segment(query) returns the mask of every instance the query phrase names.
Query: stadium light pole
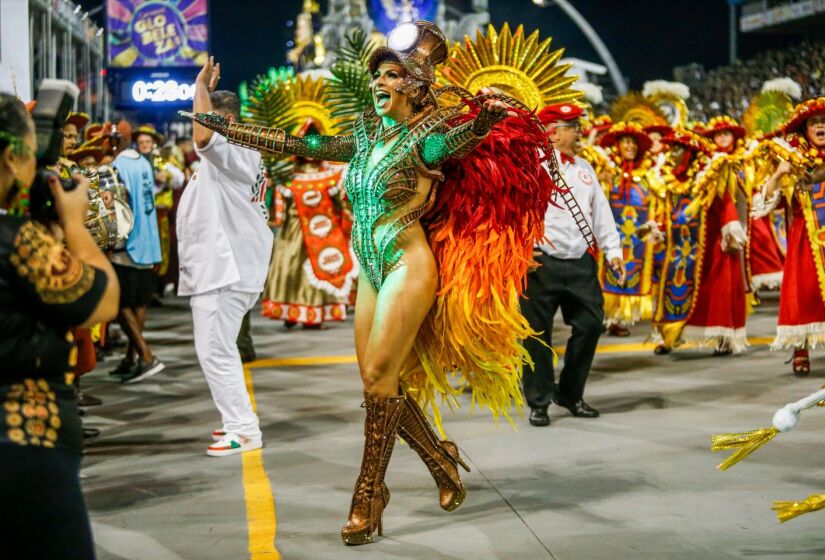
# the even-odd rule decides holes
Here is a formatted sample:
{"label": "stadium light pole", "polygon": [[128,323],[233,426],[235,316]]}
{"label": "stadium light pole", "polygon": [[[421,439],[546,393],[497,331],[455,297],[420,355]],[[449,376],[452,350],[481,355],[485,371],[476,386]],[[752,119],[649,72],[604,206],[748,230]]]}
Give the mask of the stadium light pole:
{"label": "stadium light pole", "polygon": [[739,0],[728,0],[729,8],[729,64],[733,64],[738,58],[738,40],[737,17],[737,5],[742,2]]}
{"label": "stadium light pole", "polygon": [[554,4],[564,11],[567,16],[576,24],[580,31],[584,34],[603,62],[607,67],[615,88],[620,96],[627,93],[627,84],[614,58],[598,34],[589,23],[581,14],[568,0],[532,0],[533,3],[541,7],[546,7]]}

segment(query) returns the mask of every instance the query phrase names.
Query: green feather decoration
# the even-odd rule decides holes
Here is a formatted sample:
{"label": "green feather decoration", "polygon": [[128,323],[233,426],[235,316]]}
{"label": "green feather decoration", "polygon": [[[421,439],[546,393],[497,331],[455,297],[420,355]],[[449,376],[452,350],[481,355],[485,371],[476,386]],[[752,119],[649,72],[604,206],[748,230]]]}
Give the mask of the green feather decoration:
{"label": "green feather decoration", "polygon": [[342,129],[348,130],[360,114],[372,105],[370,89],[370,77],[367,67],[368,60],[377,45],[367,37],[363,30],[355,29],[345,37],[345,43],[337,53],[336,62],[329,68],[332,76],[329,82],[327,97],[333,119],[343,122]]}
{"label": "green feather decoration", "polygon": [[785,93],[776,91],[766,91],[756,95],[743,115],[742,120],[748,135],[767,134],[777,130],[793,113],[793,104]]}
{"label": "green feather decoration", "polygon": [[[248,86],[245,82],[241,84],[240,93],[246,99],[245,104],[242,100],[242,120],[247,123],[268,127],[280,128],[286,130],[292,130],[299,124],[290,110],[294,102],[294,97],[291,92],[291,82],[294,78],[294,73],[291,68],[272,69],[271,67],[267,75],[258,75]],[[276,156],[264,155],[264,163],[267,168],[269,177],[273,179],[274,184],[280,184],[288,180],[292,173],[292,162],[285,156]]]}

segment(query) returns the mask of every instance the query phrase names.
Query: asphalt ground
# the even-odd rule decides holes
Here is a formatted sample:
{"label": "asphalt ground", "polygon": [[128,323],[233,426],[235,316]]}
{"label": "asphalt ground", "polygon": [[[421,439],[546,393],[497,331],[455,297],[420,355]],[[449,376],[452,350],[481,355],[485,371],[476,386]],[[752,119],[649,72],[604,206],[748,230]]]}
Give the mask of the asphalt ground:
{"label": "asphalt ground", "polygon": [[[370,546],[343,547],[338,532],[345,521],[361,456],[363,425],[362,397],[352,342],[352,319],[323,331],[287,330],[280,324],[255,316],[252,327],[259,359],[247,370],[264,434],[264,450],[239,456],[212,459],[204,454],[219,419],[194,355],[190,309],[185,299],[167,298],[163,307],[150,309],[147,331],[152,350],[169,366],[165,372],[136,385],[122,385],[106,374],[120,357],[111,356],[83,380],[84,389],[104,400],[104,405],[88,409],[87,426],[101,428],[102,436],[89,442],[81,475],[100,560],[256,559],[557,559],[561,560],[726,559],[825,559],[825,510],[779,524],[771,508],[772,500],[802,500],[810,494],[825,493],[825,449],[822,429],[825,409],[806,411],[799,429],[781,436],[726,473],[714,468],[726,455],[710,453],[710,434],[767,427],[776,408],[813,392],[825,383],[825,361],[813,352],[813,371],[807,379],[791,375],[786,353],[771,353],[766,343],[773,334],[778,302],[774,293],[748,321],[753,345],[741,356],[714,358],[707,349],[682,349],[668,356],[653,356],[648,324],[635,325],[629,338],[602,337],[585,398],[602,412],[600,419],[574,419],[565,409],[550,407],[551,427],[531,428],[524,417],[495,425],[485,411],[469,411],[469,396],[461,400],[465,408],[445,417],[446,428],[473,469],[462,477],[470,493],[464,505],[453,513],[442,512],[437,503],[437,490],[419,458],[404,444],[397,445],[386,477],[393,499],[384,516],[385,537]],[[566,331],[558,316],[554,340],[562,340]]]}

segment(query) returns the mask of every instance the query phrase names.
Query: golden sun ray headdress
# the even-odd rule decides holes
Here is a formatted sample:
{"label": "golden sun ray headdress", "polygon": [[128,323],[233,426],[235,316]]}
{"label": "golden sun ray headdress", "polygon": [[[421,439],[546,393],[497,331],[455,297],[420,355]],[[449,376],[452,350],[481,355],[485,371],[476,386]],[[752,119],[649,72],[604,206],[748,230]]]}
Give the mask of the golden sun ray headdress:
{"label": "golden sun ray headdress", "polygon": [[453,45],[445,62],[438,70],[440,81],[445,84],[459,86],[474,94],[485,89],[497,90],[517,99],[529,108],[537,111],[547,105],[572,101],[581,97],[582,93],[571,88],[578,77],[566,75],[571,65],[559,63],[565,49],[550,50],[552,38],[540,40],[538,30],[526,37],[522,24],[513,33],[506,22],[499,31],[489,24],[484,35],[480,29],[473,41],[466,35],[463,43],[457,43]]}
{"label": "golden sun ray headdress", "polygon": [[299,129],[308,121],[313,123],[319,130],[319,134],[328,135],[333,135],[341,132],[339,121],[332,116],[327,99],[327,81],[323,78],[313,79],[312,77],[299,75],[295,79],[288,83],[289,89],[288,93],[293,101],[289,113],[294,120],[298,122]]}
{"label": "golden sun ray headdress", "polygon": [[614,123],[622,122],[631,123],[638,125],[642,128],[667,124],[667,118],[658,105],[647,97],[637,92],[630,92],[619,97],[610,107],[610,117]]}

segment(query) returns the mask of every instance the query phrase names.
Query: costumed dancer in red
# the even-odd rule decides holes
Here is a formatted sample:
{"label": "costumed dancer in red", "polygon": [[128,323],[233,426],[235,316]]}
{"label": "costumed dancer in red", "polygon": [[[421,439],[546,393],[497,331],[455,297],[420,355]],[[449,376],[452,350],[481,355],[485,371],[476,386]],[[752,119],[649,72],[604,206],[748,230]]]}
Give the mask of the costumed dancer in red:
{"label": "costumed dancer in red", "polygon": [[741,157],[732,151],[735,147],[734,138],[745,134],[731,118],[718,117],[711,120],[703,130],[704,136],[725,137],[725,150],[715,150],[706,168],[696,175],[693,191],[695,197],[694,210],[703,213],[703,230],[699,239],[702,258],[699,268],[700,277],[694,305],[683,332],[684,340],[715,348],[714,355],[724,355],[742,352],[747,347],[746,326],[747,308],[745,278],[742,254],[746,247],[747,236],[740,220],[736,203],[737,195],[741,188]]}
{"label": "costumed dancer in red", "polygon": [[[746,249],[746,264],[750,286],[754,292],[760,289],[778,289],[781,284],[784,265],[784,255],[776,237],[774,228],[771,222],[772,216],[757,218],[751,218],[748,229],[748,241]],[[708,123],[704,135],[715,143],[715,153],[735,157],[743,152],[742,142],[746,135],[746,129],[726,114],[711,119]],[[751,199],[751,193],[745,191],[744,174],[740,170],[737,174],[744,193]]]}
{"label": "costumed dancer in red", "polygon": [[790,208],[792,217],[788,233],[784,275],[781,289],[779,313],[776,337],[772,345],[772,349],[793,348],[792,369],[798,375],[807,375],[810,370],[809,350],[825,343],[825,260],[823,240],[825,236],[825,185],[821,171],[825,158],[825,96],[809,100],[797,106],[792,116],[780,130],[780,135],[763,142],[754,154],[756,166],[755,183],[760,192],[754,196],[754,213],[756,217],[769,215],[778,204]]}
{"label": "costumed dancer in red", "polygon": [[714,345],[717,354],[740,351],[746,346],[744,280],[738,259],[732,252],[740,249],[746,240],[729,190],[719,190],[719,180],[726,186],[730,166],[710,166],[708,162],[710,147],[704,139],[683,128],[663,140],[671,146],[669,160],[662,170],[665,191],[665,222],[659,226],[667,235],[666,257],[663,266],[654,323],[663,340],[654,351],[658,354],[667,354],[683,340]]}
{"label": "costumed dancer in red", "polygon": [[[325,322],[346,320],[346,308],[359,269],[352,255],[342,222],[343,214],[342,187],[346,166],[298,156],[291,180],[276,187],[275,223],[279,228],[262,303],[262,314],[272,320],[282,320],[289,327],[299,324],[306,328],[322,328]],[[298,137],[317,135],[322,130],[319,123],[307,119],[297,133]]]}

